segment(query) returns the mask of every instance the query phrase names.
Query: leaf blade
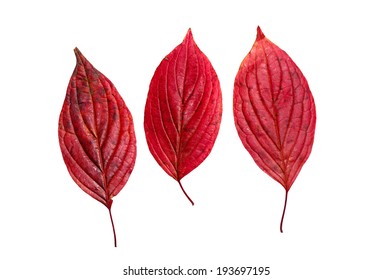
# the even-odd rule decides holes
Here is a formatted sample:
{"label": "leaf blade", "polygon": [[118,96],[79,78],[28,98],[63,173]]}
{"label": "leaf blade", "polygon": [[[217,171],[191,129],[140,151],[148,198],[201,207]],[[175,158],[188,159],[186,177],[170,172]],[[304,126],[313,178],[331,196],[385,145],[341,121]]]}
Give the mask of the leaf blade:
{"label": "leaf blade", "polygon": [[144,125],[148,146],[154,158],[167,174],[179,182],[185,176],[200,165],[204,161],[211,151],[218,133],[222,114],[222,100],[219,80],[209,60],[200,50],[193,39],[190,28],[182,43],[165,57],[155,71],[151,81],[146,103]]}
{"label": "leaf blade", "polygon": [[80,188],[89,195],[106,206],[109,210],[112,222],[111,212],[112,198],[118,194],[126,183],[134,167],[136,156],[136,139],[134,131],[132,115],[112,82],[92,65],[77,48],[74,49],[77,62],[69,83],[63,106],[60,114],[58,132],[60,147],[64,161],[71,177]]}
{"label": "leaf blade", "polygon": [[[259,26],[256,39],[249,54],[245,57],[239,69],[234,83],[233,110],[236,128],[239,136],[244,146],[259,167],[271,177],[282,185],[287,194],[309,156],[313,145],[316,120],[316,111],[313,97],[306,79],[300,70],[290,57],[282,50],[265,37]],[[286,196],[285,205],[287,201]]]}

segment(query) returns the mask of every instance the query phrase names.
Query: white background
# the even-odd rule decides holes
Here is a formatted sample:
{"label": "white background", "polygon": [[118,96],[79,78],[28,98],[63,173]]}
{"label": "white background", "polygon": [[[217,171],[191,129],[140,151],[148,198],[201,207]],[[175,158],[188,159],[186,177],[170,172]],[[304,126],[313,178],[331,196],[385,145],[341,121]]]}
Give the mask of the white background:
{"label": "white background", "polygon": [[[270,266],[271,274],[267,279],[391,279],[392,225],[391,181],[392,133],[391,87],[392,71],[391,8],[387,1],[111,1],[2,1],[0,5],[0,235],[0,279],[124,279],[132,277],[122,275],[122,268],[146,266],[150,268],[174,267],[215,269],[219,266]],[[290,191],[283,234],[278,231],[284,199],[284,189],[258,168],[240,142],[234,125],[232,113],[232,95],[234,79],[240,64],[254,42],[258,24],[268,38],[287,52],[301,69],[307,78],[315,99],[318,117],[313,152]],[[113,248],[113,238],[107,209],[79,189],[68,174],[60,152],[57,133],[58,119],[69,79],[75,66],[74,47],[78,47],[94,66],[112,80],[134,116],[138,153],[135,168],[126,186],[114,200],[112,210],[117,229],[118,248]],[[196,204],[192,208],[176,183],[159,166],[148,151],[143,128],[144,106],[151,78],[161,59],[182,41],[189,26],[200,49],[208,56],[220,79],[224,110],[220,133],[210,156],[195,170],[183,179],[183,185]],[[220,277],[211,273],[203,277],[184,277],[184,279],[259,279],[264,277]],[[176,279],[181,277],[151,277],[146,279]]]}

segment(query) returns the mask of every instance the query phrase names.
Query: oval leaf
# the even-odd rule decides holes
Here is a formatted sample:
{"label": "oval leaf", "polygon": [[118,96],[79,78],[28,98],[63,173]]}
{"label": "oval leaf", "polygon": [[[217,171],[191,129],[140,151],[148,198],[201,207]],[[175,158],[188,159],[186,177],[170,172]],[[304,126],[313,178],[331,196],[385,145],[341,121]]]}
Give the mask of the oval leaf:
{"label": "oval leaf", "polygon": [[145,110],[144,128],[149,149],[155,159],[165,172],[178,181],[182,190],[193,205],[192,201],[183,189],[180,180],[203,162],[209,154],[214,144],[219,130],[222,113],[222,100],[219,80],[209,60],[200,50],[193,39],[190,28],[183,42],[164,58],[156,70],[150,84]]}
{"label": "oval leaf", "polygon": [[239,136],[243,144],[260,168],[284,187],[286,192],[284,208],[280,228],[283,233],[282,225],[287,201],[287,194],[311,152],[314,138],[316,118],[315,104],[307,82],[301,71],[287,54],[265,37],[258,26],[256,40],[251,50],[242,63],[236,76],[234,88],[234,100],[233,104],[235,123]]}
{"label": "oval leaf", "polygon": [[77,63],[70,80],[59,120],[59,126],[58,130],[60,146],[64,161],[72,178],[80,188],[92,197],[106,206],[109,210],[116,245],[116,237],[111,212],[112,198],[118,194],[126,183],[134,167],[136,155],[136,141],[133,124],[133,120],[130,112],[111,81],[101,73],[84,57],[76,47],[75,52]]}

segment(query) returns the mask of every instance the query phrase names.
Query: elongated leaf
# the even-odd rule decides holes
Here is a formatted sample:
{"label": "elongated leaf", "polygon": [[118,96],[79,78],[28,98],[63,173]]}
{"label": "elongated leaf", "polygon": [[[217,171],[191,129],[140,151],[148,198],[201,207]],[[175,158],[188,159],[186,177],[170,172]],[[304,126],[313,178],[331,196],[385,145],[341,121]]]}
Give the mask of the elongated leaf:
{"label": "elongated leaf", "polygon": [[60,146],[64,161],[72,178],[81,189],[108,208],[113,229],[115,243],[116,247],[116,236],[111,212],[112,198],[118,194],[126,183],[133,169],[136,156],[136,141],[131,113],[126,106],[123,100],[110,80],[101,73],[84,57],[76,47],[75,52],[77,63],[70,80],[59,120],[59,127],[58,131]]}
{"label": "elongated leaf", "polygon": [[281,221],[280,229],[283,233],[282,227],[288,192],[310,154],[313,144],[316,120],[315,104],[307,82],[300,70],[287,54],[265,37],[258,26],[256,40],[251,50],[242,63],[236,76],[234,88],[234,112],[235,124],[240,138],[243,144],[260,168],[284,187],[286,192],[284,208]]}
{"label": "elongated leaf", "polygon": [[181,179],[202,163],[209,154],[213,146],[219,130],[222,112],[221,90],[218,78],[209,60],[200,50],[194,41],[190,28],[183,42],[164,58],[156,70],[150,84],[145,110],[144,124],[147,142],[151,153],[164,171],[176,180],[193,206],[193,202],[182,187]]}

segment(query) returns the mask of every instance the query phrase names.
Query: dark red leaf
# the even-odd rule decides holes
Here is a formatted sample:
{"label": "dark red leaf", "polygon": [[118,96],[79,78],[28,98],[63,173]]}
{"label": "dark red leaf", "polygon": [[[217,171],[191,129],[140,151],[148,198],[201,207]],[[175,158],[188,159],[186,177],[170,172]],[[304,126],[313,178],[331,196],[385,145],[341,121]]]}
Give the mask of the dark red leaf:
{"label": "dark red leaf", "polygon": [[281,233],[286,206],[288,192],[310,154],[313,144],[316,120],[316,113],[314,101],[307,82],[301,71],[287,54],[265,37],[258,26],[256,40],[251,50],[242,63],[236,76],[234,88],[234,112],[235,124],[240,138],[243,144],[260,168],[284,187],[286,192],[285,201],[280,227]]}
{"label": "dark red leaf", "polygon": [[110,80],[101,73],[84,57],[76,47],[75,52],[77,63],[70,80],[59,120],[59,141],[64,161],[72,178],[81,189],[108,208],[113,229],[114,238],[116,247],[116,236],[111,212],[112,198],[118,194],[126,183],[134,167],[136,155],[136,141],[131,113],[126,106],[123,100]]}
{"label": "dark red leaf", "polygon": [[222,101],[219,80],[209,60],[200,50],[193,39],[190,28],[183,42],[164,58],[156,70],[151,82],[146,103],[144,124],[147,142],[151,153],[162,168],[179,183],[182,190],[192,204],[193,202],[186,193],[182,186],[180,180],[202,163],[209,154],[213,146],[219,130],[222,112]]}

